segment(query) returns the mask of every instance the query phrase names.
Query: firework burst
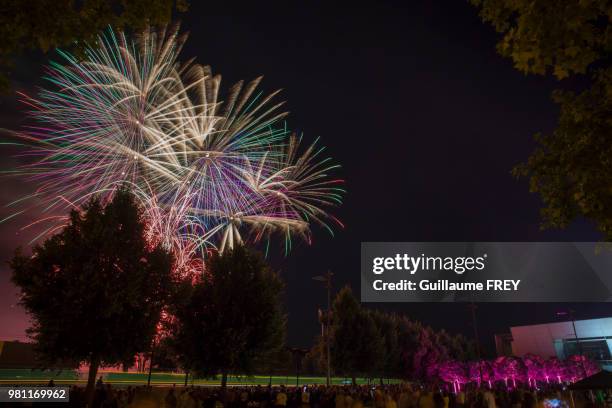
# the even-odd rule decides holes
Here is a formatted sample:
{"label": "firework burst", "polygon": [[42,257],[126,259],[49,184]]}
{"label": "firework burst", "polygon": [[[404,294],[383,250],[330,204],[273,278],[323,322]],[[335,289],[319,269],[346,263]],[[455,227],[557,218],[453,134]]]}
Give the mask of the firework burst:
{"label": "firework burst", "polygon": [[334,224],[341,225],[326,209],[342,203],[342,181],[329,176],[338,167],[325,157],[317,142],[302,149],[303,139],[289,133],[283,122],[282,102],[276,102],[277,91],[266,96],[257,90],[262,78],[236,84],[221,96],[221,76],[214,75],[209,67],[189,62],[180,64],[178,57],[185,39],[176,27],[160,31],[148,30],[131,40],[125,34],[109,31],[92,46],[88,47],[82,60],[60,51],[64,63],[51,63],[45,76],[52,84],[35,98],[22,95],[36,124],[21,135],[30,148],[22,154],[30,158],[29,163],[12,173],[24,175],[39,185],[35,196],[42,200],[49,216],[39,221],[51,223],[42,233],[54,232],[65,218],[52,216],[67,208],[78,208],[94,194],[108,201],[119,185],[129,185],[142,207],[147,223],[150,242],[172,249],[181,268],[194,269],[202,266],[197,262],[211,250],[222,251],[249,240],[259,241],[277,233],[283,236],[287,248],[294,234],[310,240],[310,227],[315,222],[331,232]]}

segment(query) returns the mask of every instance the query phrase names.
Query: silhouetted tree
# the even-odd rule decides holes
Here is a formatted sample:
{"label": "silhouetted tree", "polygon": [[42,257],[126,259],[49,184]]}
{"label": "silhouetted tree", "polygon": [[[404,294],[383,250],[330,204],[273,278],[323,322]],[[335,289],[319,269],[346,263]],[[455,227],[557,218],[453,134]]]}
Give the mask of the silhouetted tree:
{"label": "silhouetted tree", "polygon": [[553,93],[553,100],[560,105],[560,116],[557,129],[551,134],[535,135],[538,146],[527,161],[514,169],[514,175],[530,177],[530,191],[539,193],[545,205],[542,210],[543,226],[562,228],[581,215],[594,221],[606,240],[612,240],[612,191],[609,187],[612,176],[612,142],[612,67],[611,63],[612,41],[611,29],[612,9],[606,0],[542,0],[526,1],[504,0],[470,0],[479,10],[483,20],[493,25],[502,36],[497,46],[499,52],[504,56],[512,59],[517,69],[526,74],[553,74],[556,78],[581,77],[580,83],[588,82],[581,91],[569,90],[558,90]]}
{"label": "silhouetted tree", "polygon": [[227,375],[231,373],[248,374],[252,373],[256,362],[265,355],[276,351],[283,345],[285,330],[285,317],[281,307],[281,297],[283,285],[277,274],[270,269],[259,254],[244,247],[240,246],[221,255],[214,255],[207,261],[205,273],[199,281],[194,284],[186,302],[176,309],[177,324],[175,342],[183,367],[197,375],[210,376],[222,373],[222,386],[226,385]]}
{"label": "silhouetted tree", "polygon": [[385,313],[378,311],[373,311],[371,315],[381,336],[383,345],[383,360],[380,369],[380,380],[382,385],[384,378],[399,377],[403,376],[401,365],[401,352],[399,340],[400,331],[399,330],[400,320],[397,315]]}
{"label": "silhouetted tree", "polygon": [[344,287],[338,294],[333,303],[333,320],[331,334],[332,338],[331,345],[331,360],[335,371],[348,376],[352,378],[353,384],[355,384],[357,374],[375,375],[380,373],[384,358],[384,346],[382,338],[371,312],[361,308],[349,287]]}
{"label": "silhouetted tree", "polygon": [[86,42],[94,43],[97,34],[109,26],[119,29],[130,29],[139,30],[149,25],[161,25],[169,23],[172,17],[173,6],[180,12],[186,11],[188,7],[188,0],[132,0],[128,1],[116,0],[84,0],[80,1],[70,0],[38,0],[34,1],[2,0],[0,23],[0,89],[8,87],[8,72],[12,65],[14,57],[31,50],[40,50],[44,52],[57,47],[74,47],[76,41],[81,45]]}
{"label": "silhouetted tree", "polygon": [[171,337],[165,337],[160,339],[159,343],[155,345],[152,355],[152,361],[153,367],[163,370],[173,371],[179,367],[178,357]]}
{"label": "silhouetted tree", "polygon": [[470,339],[465,336],[461,334],[456,334],[458,335],[453,336],[451,343],[449,346],[449,353],[452,358],[463,362],[473,360],[477,358],[476,347],[474,340]]}
{"label": "silhouetted tree", "polygon": [[403,378],[415,378],[414,371],[414,357],[420,346],[420,336],[423,329],[422,324],[417,321],[412,321],[406,317],[403,316],[399,318],[398,331],[398,338],[400,353],[400,359],[398,363],[400,364],[398,377]]}
{"label": "silhouetted tree", "polygon": [[321,346],[325,347],[323,342],[318,335],[314,342],[314,345],[304,357],[302,364],[304,374],[309,375],[317,376],[324,375],[326,368],[325,362],[323,356],[325,350],[321,350]]}
{"label": "silhouetted tree", "polygon": [[68,225],[59,233],[49,238],[41,245],[34,247],[32,256],[25,256],[18,250],[10,264],[13,271],[12,280],[21,290],[21,302],[34,321],[28,333],[35,342],[35,348],[44,363],[51,365],[61,359],[89,363],[87,393],[90,403],[98,367],[102,364],[112,365],[132,361],[135,354],[146,350],[150,345],[171,285],[172,256],[160,248],[149,248],[143,234],[145,226],[139,209],[129,192],[120,190],[106,207],[94,198],[85,205],[83,211],[71,211]]}

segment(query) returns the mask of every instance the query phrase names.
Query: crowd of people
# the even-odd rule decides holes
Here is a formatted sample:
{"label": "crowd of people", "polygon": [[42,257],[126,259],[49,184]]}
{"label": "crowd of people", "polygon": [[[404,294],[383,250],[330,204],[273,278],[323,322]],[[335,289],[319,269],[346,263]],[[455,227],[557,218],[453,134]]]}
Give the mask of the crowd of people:
{"label": "crowd of people", "polygon": [[[246,386],[221,388],[200,386],[156,388],[142,386],[136,387],[117,388],[99,381],[96,387],[93,408],[122,408],[145,407],[176,408],[521,408],[612,407],[612,393],[601,392],[586,394],[576,393],[572,394],[559,388],[541,389],[537,391],[520,387],[509,390],[503,387],[493,389],[472,387],[468,386],[455,392],[447,388],[436,386],[423,386],[412,384],[337,386],[328,387],[319,385],[292,387]],[[70,405],[74,407],[84,407],[84,389],[74,386],[70,393]]]}

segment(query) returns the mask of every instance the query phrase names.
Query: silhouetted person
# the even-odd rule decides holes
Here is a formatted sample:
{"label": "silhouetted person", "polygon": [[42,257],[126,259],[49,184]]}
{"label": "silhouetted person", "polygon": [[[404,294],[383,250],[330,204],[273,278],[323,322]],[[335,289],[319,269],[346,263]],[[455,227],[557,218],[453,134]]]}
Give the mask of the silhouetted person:
{"label": "silhouetted person", "polygon": [[530,392],[526,392],[524,396],[523,407],[524,408],[535,408],[536,404],[535,399],[532,393]]}
{"label": "silhouetted person", "polygon": [[444,400],[442,395],[440,392],[436,392],[433,397],[434,403],[435,408],[444,408]]}
{"label": "silhouetted person", "polygon": [[174,393],[174,389],[172,387],[168,392],[165,398],[165,403],[167,408],[176,408],[177,406],[177,399]]}
{"label": "silhouetted person", "polygon": [[82,396],[82,390],[78,387],[75,385],[73,385],[70,390],[69,393],[69,406],[71,407],[80,408],[84,403]]}

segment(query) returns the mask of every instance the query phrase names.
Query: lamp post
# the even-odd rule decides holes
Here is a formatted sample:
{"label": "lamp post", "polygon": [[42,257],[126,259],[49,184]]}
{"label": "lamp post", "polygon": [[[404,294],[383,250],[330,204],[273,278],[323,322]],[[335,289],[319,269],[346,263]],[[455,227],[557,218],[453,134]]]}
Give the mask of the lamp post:
{"label": "lamp post", "polygon": [[152,348],[150,353],[149,366],[147,382],[147,387],[150,387],[152,374],[152,370],[154,354],[153,348]]}
{"label": "lamp post", "polygon": [[326,344],[326,358],[327,368],[326,385],[329,387],[331,383],[330,346],[330,332],[331,304],[331,289],[333,273],[331,271],[327,271],[325,275],[321,276],[317,276],[313,277],[313,280],[324,282],[325,286],[327,290],[327,310],[325,315],[322,319],[322,326],[324,329],[324,337]]}
{"label": "lamp post", "polygon": [[299,348],[289,348],[289,350],[292,354],[295,363],[296,369],[296,386],[299,386],[299,380],[300,372],[302,365],[302,361],[305,355],[307,354],[308,350]]}

